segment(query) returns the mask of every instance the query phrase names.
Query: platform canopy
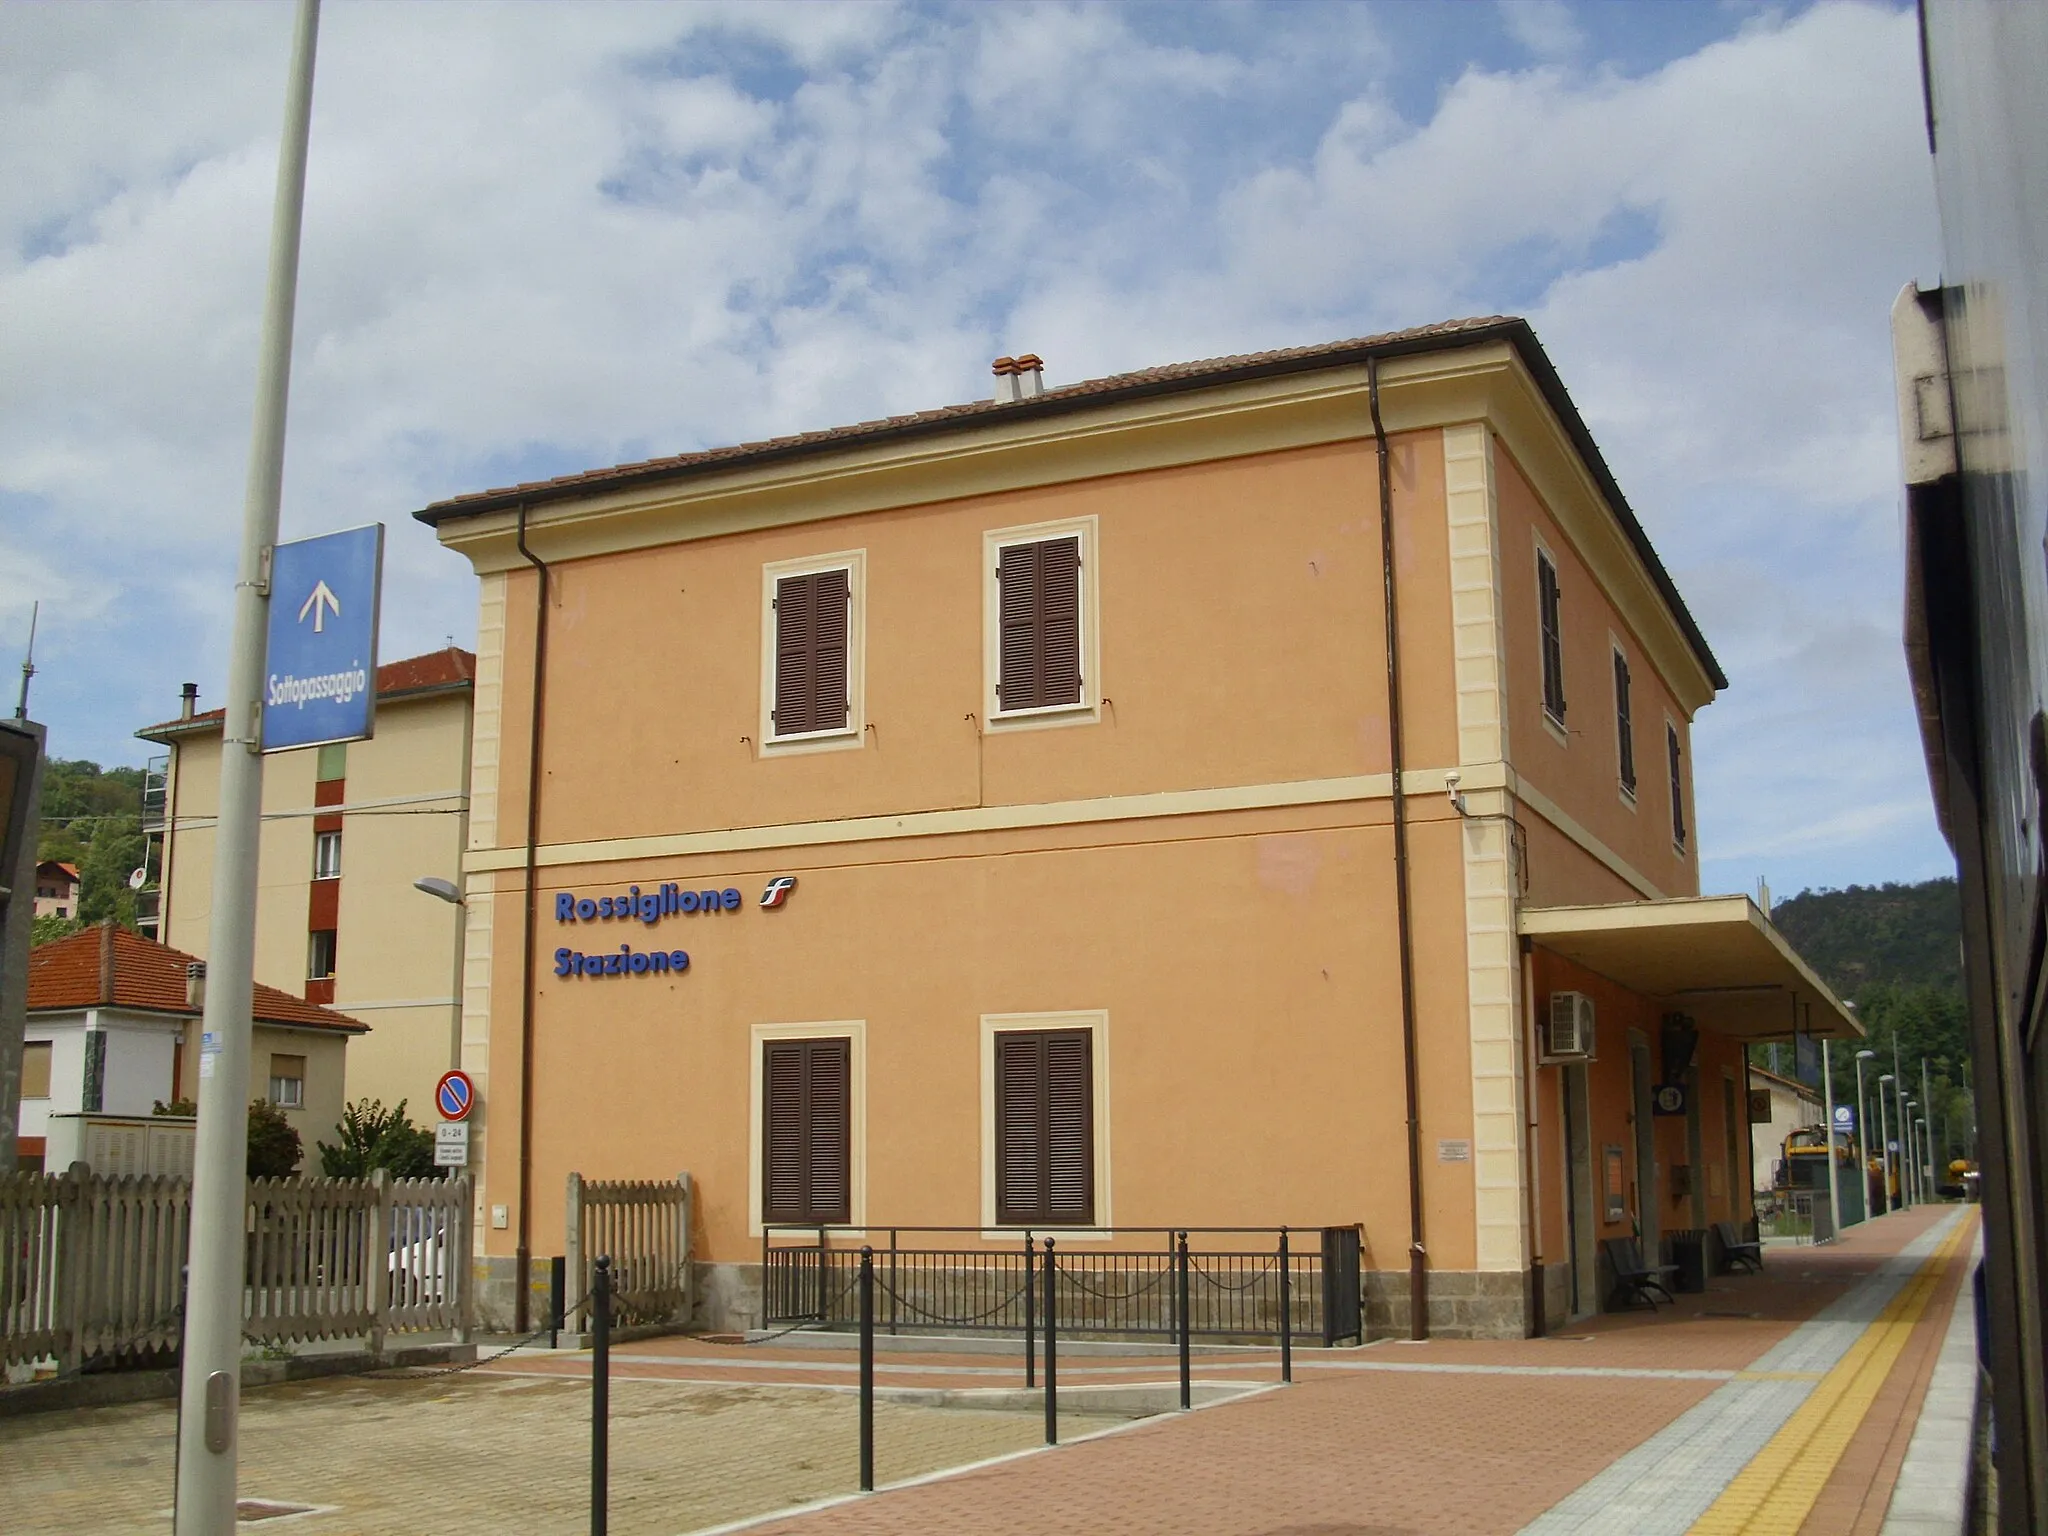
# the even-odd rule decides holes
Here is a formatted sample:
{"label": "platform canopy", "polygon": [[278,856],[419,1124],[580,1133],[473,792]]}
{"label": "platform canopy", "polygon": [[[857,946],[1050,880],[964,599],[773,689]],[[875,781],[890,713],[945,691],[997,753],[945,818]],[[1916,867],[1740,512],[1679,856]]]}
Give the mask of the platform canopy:
{"label": "platform canopy", "polygon": [[1521,933],[1533,943],[1692,1018],[1702,1027],[1747,1040],[1786,1039],[1797,1031],[1821,1038],[1858,1039],[1864,1034],[1861,1024],[1747,896],[1736,895],[1644,901],[1603,905],[1522,909]]}

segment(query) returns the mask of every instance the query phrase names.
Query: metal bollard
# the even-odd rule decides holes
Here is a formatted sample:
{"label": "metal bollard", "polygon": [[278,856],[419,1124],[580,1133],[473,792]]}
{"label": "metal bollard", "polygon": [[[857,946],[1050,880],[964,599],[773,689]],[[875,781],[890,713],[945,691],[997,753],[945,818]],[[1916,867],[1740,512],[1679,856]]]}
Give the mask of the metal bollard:
{"label": "metal bollard", "polygon": [[1055,1289],[1056,1267],[1054,1239],[1048,1237],[1044,1242],[1043,1269],[1045,1291],[1043,1299],[1044,1331],[1045,1431],[1047,1445],[1057,1445],[1056,1324]]}
{"label": "metal bollard", "polygon": [[1035,1300],[1036,1294],[1036,1245],[1032,1236],[1028,1233],[1025,1240],[1024,1332],[1025,1385],[1028,1390],[1036,1385]]}
{"label": "metal bollard", "polygon": [[593,1354],[592,1373],[591,1488],[590,1525],[592,1536],[605,1536],[608,1516],[608,1413],[609,1337],[611,1317],[611,1257],[598,1257],[591,1290]]}
{"label": "metal bollard", "polygon": [[1288,1230],[1284,1226],[1280,1229],[1278,1258],[1279,1274],[1279,1300],[1281,1347],[1281,1381],[1291,1384],[1292,1378],[1291,1341],[1292,1333],[1290,1263]]}
{"label": "metal bollard", "polygon": [[874,1488],[873,1449],[874,1365],[874,1272],[872,1247],[862,1246],[858,1281],[859,1299],[859,1486],[862,1492],[872,1492]]}
{"label": "metal bollard", "polygon": [[1191,1407],[1191,1333],[1190,1308],[1190,1265],[1188,1235],[1184,1230],[1177,1234],[1175,1254],[1178,1325],[1180,1409],[1186,1410]]}
{"label": "metal bollard", "polygon": [[550,1258],[549,1346],[550,1350],[559,1348],[559,1333],[565,1327],[566,1292],[566,1256],[554,1256]]}

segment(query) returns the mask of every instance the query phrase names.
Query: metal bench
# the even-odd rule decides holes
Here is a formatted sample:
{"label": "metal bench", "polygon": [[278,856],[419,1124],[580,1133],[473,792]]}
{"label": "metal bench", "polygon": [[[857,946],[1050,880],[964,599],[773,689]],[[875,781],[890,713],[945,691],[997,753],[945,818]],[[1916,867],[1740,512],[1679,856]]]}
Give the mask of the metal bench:
{"label": "metal bench", "polygon": [[1761,1273],[1762,1255],[1760,1242],[1745,1241],[1740,1237],[1735,1223],[1731,1221],[1719,1221],[1712,1224],[1720,1243],[1724,1266],[1730,1270],[1737,1265],[1745,1265],[1753,1272]]}
{"label": "metal bench", "polygon": [[1646,1301],[1655,1310],[1657,1294],[1675,1303],[1675,1299],[1666,1281],[1678,1273],[1675,1265],[1649,1265],[1644,1262],[1636,1238],[1607,1238],[1602,1243],[1615,1277],[1615,1286],[1609,1305],[1611,1310],[1631,1309],[1638,1300]]}

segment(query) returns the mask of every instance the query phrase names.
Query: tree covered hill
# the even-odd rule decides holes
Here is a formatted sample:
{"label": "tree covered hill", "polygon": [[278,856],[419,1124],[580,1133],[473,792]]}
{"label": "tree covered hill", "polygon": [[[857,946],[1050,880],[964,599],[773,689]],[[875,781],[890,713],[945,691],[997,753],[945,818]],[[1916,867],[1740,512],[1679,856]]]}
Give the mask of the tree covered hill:
{"label": "tree covered hill", "polygon": [[1791,943],[1841,997],[1856,999],[1870,983],[1961,988],[1959,896],[1954,879],[1938,879],[1917,883],[1810,890],[1774,904],[1771,919]]}
{"label": "tree covered hill", "polygon": [[[1774,905],[1772,919],[1792,945],[1844,1000],[1853,1001],[1877,1057],[1874,1072],[1890,1072],[1896,1058],[1911,1094],[1920,1092],[1922,1059],[1927,1063],[1930,1121],[1942,1143],[1943,1158],[1969,1153],[1974,1116],[1966,1088],[1969,1078],[1969,1044],[1961,971],[1959,894],[1953,878],[1916,883],[1810,890]],[[1843,1091],[1845,1068],[1853,1073],[1853,1055],[1838,1045],[1834,1052],[1837,1092]]]}
{"label": "tree covered hill", "polygon": [[[128,927],[134,924],[134,898],[127,884],[130,872],[141,865],[144,852],[141,818],[144,769],[124,766],[106,768],[87,760],[50,759],[44,764],[38,858],[68,862],[78,866],[82,882],[78,919],[90,923],[111,915]],[[46,918],[40,931],[43,937],[57,937],[65,925]]]}

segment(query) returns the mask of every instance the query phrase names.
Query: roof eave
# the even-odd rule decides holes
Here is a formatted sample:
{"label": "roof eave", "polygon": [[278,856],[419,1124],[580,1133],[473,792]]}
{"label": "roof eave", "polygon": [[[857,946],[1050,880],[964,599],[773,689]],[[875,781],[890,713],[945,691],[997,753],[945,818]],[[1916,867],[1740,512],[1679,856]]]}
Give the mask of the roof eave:
{"label": "roof eave", "polygon": [[[1094,410],[1124,402],[1268,378],[1364,365],[1367,361],[1462,350],[1505,341],[1514,348],[1614,512],[1653,583],[1716,691],[1726,691],[1729,681],[1618,484],[1556,370],[1526,320],[1510,319],[1451,333],[1399,337],[1295,357],[1267,359],[1176,378],[1140,380],[1119,388],[1069,395],[1057,393],[1010,404],[999,415],[1005,421],[1037,419]],[[766,445],[757,450],[692,464],[656,464],[600,477],[510,489],[430,505],[412,512],[414,519],[438,530],[443,523],[552,502],[730,471],[735,468],[845,452],[866,446],[974,430],[997,416],[993,412],[882,424],[856,434]]]}

